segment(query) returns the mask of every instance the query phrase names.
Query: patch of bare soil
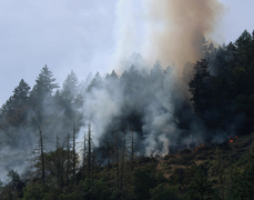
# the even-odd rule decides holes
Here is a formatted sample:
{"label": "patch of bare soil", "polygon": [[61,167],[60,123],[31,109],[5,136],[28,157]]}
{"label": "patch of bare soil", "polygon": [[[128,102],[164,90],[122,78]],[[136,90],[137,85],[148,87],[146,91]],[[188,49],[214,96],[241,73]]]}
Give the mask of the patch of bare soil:
{"label": "patch of bare soil", "polygon": [[[168,159],[170,160],[160,160],[156,168],[157,171],[161,171],[163,172],[163,176],[168,179],[169,178],[170,178],[173,173],[175,170],[175,169],[179,168],[183,168],[183,169],[187,167],[183,165],[171,164],[170,165],[170,161],[173,159]],[[171,172],[170,173],[165,171],[168,171],[165,168],[165,164],[169,166],[168,167],[172,168],[170,170]]]}
{"label": "patch of bare soil", "polygon": [[197,166],[205,163],[201,160],[194,160],[194,161]]}

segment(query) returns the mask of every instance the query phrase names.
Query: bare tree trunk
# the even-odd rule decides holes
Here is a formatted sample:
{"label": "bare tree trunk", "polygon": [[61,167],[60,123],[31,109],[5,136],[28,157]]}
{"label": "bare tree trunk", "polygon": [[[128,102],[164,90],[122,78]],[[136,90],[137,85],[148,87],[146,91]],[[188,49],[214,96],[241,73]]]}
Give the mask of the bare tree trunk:
{"label": "bare tree trunk", "polygon": [[132,130],[131,143],[131,171],[134,171],[134,141],[133,132]]}
{"label": "bare tree trunk", "polygon": [[85,166],[86,164],[86,158],[87,160],[86,155],[86,133],[84,134],[83,149],[83,178],[85,178],[86,170]]}
{"label": "bare tree trunk", "polygon": [[43,143],[42,132],[40,126],[39,127],[40,140],[40,144],[41,158],[41,163],[42,167],[41,165],[42,169],[42,180],[44,186],[45,176],[45,169],[44,156],[43,147]]}
{"label": "bare tree trunk", "polygon": [[119,174],[119,152],[118,145],[119,141],[118,134],[116,134],[115,137],[115,153],[116,167],[116,174],[117,176],[116,181],[117,185],[117,189],[120,189],[120,185],[119,183],[120,179]]}
{"label": "bare tree trunk", "polygon": [[123,146],[121,160],[121,171],[120,186],[120,190],[124,189],[123,188],[123,184],[124,172],[124,168],[125,154],[125,137],[126,133],[124,130],[123,141]]}
{"label": "bare tree trunk", "polygon": [[62,141],[61,152],[61,192],[63,192],[64,180],[64,146]]}
{"label": "bare tree trunk", "polygon": [[108,144],[108,167],[109,181],[109,189],[111,186],[111,147],[109,143]]}
{"label": "bare tree trunk", "polygon": [[90,200],[92,200],[93,196],[94,184],[94,175],[93,177],[94,173],[94,169],[95,157],[94,151],[93,150],[92,157],[92,164],[91,177],[92,181],[91,190],[91,196]]}
{"label": "bare tree trunk", "polygon": [[72,170],[72,184],[70,190],[70,194],[72,189],[72,188],[75,183],[76,179],[76,152],[75,148],[76,140],[76,129],[74,124],[73,127],[73,135],[72,142],[73,140],[72,149],[73,147],[72,155],[73,153],[72,158],[73,158],[72,165],[73,163]]}
{"label": "bare tree trunk", "polygon": [[68,132],[67,137],[67,167],[66,178],[67,176],[66,184],[69,190],[69,184],[70,170],[70,135]]}
{"label": "bare tree trunk", "polygon": [[60,163],[61,160],[59,152],[60,148],[59,143],[59,138],[57,134],[56,143],[56,152],[57,156],[56,154],[57,158],[56,157],[57,161],[57,164],[56,162],[57,167],[56,171],[57,170],[56,174],[57,172],[57,180],[59,187],[60,185],[60,181],[61,183],[60,178],[61,171],[60,173],[61,168]]}
{"label": "bare tree trunk", "polygon": [[89,180],[91,177],[91,126],[89,122],[88,127],[88,159],[87,163],[88,167],[87,165],[88,175]]}

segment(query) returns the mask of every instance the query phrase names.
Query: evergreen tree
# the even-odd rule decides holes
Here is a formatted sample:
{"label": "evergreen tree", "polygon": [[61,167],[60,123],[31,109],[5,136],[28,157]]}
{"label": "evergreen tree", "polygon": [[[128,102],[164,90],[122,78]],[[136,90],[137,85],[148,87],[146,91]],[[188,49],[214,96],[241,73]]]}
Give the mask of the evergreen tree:
{"label": "evergreen tree", "polygon": [[212,188],[212,184],[208,181],[204,171],[204,169],[200,168],[195,174],[195,175],[189,187],[187,193],[188,191],[188,199],[193,200],[203,200],[212,195],[213,191]]}
{"label": "evergreen tree", "polygon": [[50,106],[52,106],[53,100],[52,94],[54,89],[59,88],[58,84],[53,82],[57,79],[53,78],[53,74],[46,65],[42,68],[41,72],[36,80],[36,83],[33,88],[30,94],[30,100],[32,108],[34,112],[34,116],[33,116],[36,120],[37,121],[36,125],[41,124],[44,119],[49,117],[49,113],[46,112],[46,108]]}
{"label": "evergreen tree", "polygon": [[235,107],[237,113],[244,113],[246,117],[245,123],[243,126],[243,132],[248,133],[252,131],[254,120],[254,93],[251,85],[254,85],[254,52],[253,54],[254,48],[254,38],[245,30],[240,37],[236,40],[235,44],[236,48],[236,60],[234,68],[232,70],[233,79],[234,83],[234,87],[232,87],[235,93],[234,100],[235,98]]}
{"label": "evergreen tree", "polygon": [[18,86],[14,89],[12,99],[15,102],[13,103],[15,108],[20,108],[24,106],[27,106],[29,103],[29,92],[31,88],[30,87],[22,78]]}
{"label": "evergreen tree", "polygon": [[64,98],[65,99],[71,102],[74,99],[78,92],[78,80],[76,75],[72,70],[71,72],[67,77],[63,84],[62,95]]}
{"label": "evergreen tree", "polygon": [[53,74],[46,65],[42,68],[41,72],[36,80],[36,83],[32,91],[33,93],[33,95],[38,95],[38,97],[42,98],[46,96],[51,96],[54,89],[59,88],[58,84],[54,83],[56,79],[54,77],[53,79]]}
{"label": "evergreen tree", "polygon": [[99,72],[98,71],[95,75],[95,76],[92,80],[90,84],[87,89],[88,92],[92,91],[93,88],[100,88],[102,85],[102,78]]}
{"label": "evergreen tree", "polygon": [[3,105],[2,110],[2,114],[11,125],[17,126],[19,125],[26,120],[27,114],[29,107],[30,100],[29,98],[29,94],[30,86],[22,79],[17,87],[14,89],[13,94],[5,104]]}
{"label": "evergreen tree", "polygon": [[249,162],[247,166],[245,168],[243,173],[238,175],[233,181],[232,187],[231,189],[228,197],[227,200],[243,200],[241,199],[248,200],[253,200],[254,198],[253,187],[254,189],[254,148],[252,148],[252,153],[249,157]]}
{"label": "evergreen tree", "polygon": [[207,61],[202,59],[202,60],[197,62],[194,69],[195,69],[195,73],[194,77],[189,84],[190,88],[190,92],[191,92],[193,96],[192,99],[195,112],[202,118],[204,118],[205,110],[209,108],[210,104],[210,99],[213,97],[212,92],[210,89],[212,78],[208,70],[208,65]]}

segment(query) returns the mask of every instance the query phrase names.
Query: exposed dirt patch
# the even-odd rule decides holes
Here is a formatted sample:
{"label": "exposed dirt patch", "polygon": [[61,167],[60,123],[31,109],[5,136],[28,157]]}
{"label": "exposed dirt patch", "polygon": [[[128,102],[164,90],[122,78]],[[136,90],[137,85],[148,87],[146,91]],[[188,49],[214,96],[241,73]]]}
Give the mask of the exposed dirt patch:
{"label": "exposed dirt patch", "polygon": [[205,163],[203,162],[205,161],[200,160],[194,160],[194,161],[197,166]]}
{"label": "exposed dirt patch", "polygon": [[[183,165],[171,164],[170,163],[172,159],[168,159],[170,160],[160,160],[156,168],[157,171],[162,171],[164,177],[168,179],[169,178],[170,178],[173,173],[175,170],[175,169],[179,168],[183,168],[183,169],[187,167]],[[166,168],[170,168],[170,170],[168,169]],[[171,172],[166,172],[169,171]]]}

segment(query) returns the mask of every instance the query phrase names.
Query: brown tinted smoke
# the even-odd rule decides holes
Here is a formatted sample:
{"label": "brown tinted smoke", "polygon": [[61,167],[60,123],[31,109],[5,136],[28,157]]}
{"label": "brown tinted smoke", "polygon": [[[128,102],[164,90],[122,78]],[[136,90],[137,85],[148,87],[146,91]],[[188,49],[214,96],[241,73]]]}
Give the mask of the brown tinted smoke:
{"label": "brown tinted smoke", "polygon": [[150,0],[146,6],[148,6],[148,14],[150,23],[149,28],[150,33],[149,36],[149,51],[146,57],[160,60],[164,66],[174,62],[179,70],[178,72],[182,71],[184,63],[188,61],[194,62],[200,58],[202,52],[201,47],[203,35],[206,39],[210,39],[210,37],[215,30],[223,13],[223,6],[218,0]]}

